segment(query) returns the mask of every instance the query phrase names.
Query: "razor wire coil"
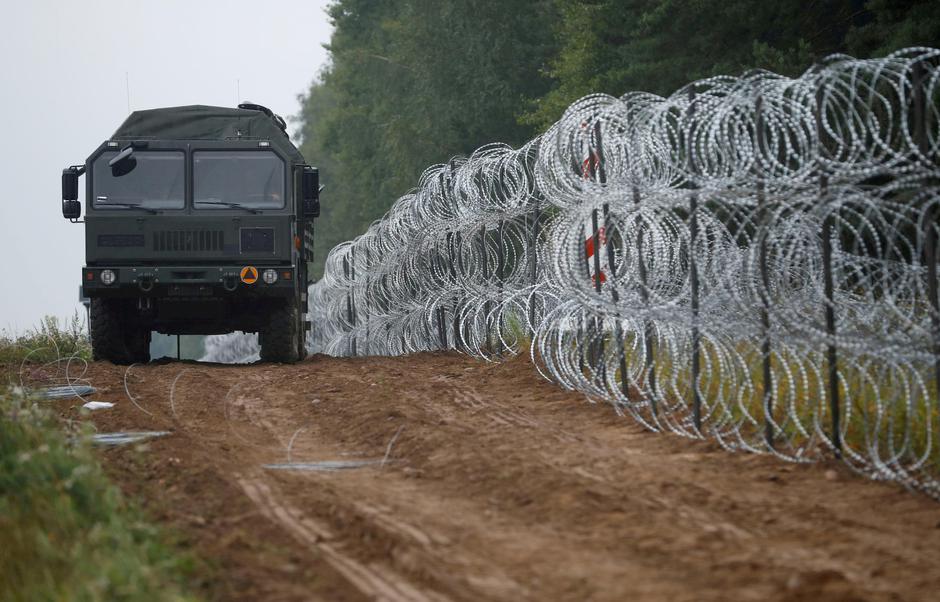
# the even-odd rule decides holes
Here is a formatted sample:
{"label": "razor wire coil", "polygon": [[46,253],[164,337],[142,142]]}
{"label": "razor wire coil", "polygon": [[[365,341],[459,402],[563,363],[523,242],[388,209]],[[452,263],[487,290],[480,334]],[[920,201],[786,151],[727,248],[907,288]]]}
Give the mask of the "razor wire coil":
{"label": "razor wire coil", "polygon": [[[694,438],[711,438],[727,449],[771,453],[787,461],[808,462],[832,453],[872,478],[895,480],[940,498],[940,413],[940,304],[937,278],[940,190],[940,49],[910,48],[873,61],[834,55],[796,79],[761,71],[694,82],[666,98],[634,91],[619,98],[596,94],[577,100],[549,130],[517,150],[497,143],[424,171],[417,185],[361,236],[335,247],[327,256],[323,278],[310,289],[311,349],[333,355],[394,355],[451,348],[491,361],[529,346],[541,372],[561,385],[607,401],[648,428]],[[224,359],[233,338],[213,342],[214,359]]]}

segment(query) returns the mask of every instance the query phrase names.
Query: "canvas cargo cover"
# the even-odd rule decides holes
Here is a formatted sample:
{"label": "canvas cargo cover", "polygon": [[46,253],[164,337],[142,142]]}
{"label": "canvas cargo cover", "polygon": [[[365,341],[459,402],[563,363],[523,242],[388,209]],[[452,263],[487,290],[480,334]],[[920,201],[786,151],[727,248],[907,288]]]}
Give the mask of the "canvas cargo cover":
{"label": "canvas cargo cover", "polygon": [[274,120],[263,112],[254,110],[198,105],[182,106],[134,111],[112,136],[111,140],[141,140],[152,139],[175,140],[222,140],[238,138],[270,140],[272,144],[294,160],[303,162],[303,157]]}

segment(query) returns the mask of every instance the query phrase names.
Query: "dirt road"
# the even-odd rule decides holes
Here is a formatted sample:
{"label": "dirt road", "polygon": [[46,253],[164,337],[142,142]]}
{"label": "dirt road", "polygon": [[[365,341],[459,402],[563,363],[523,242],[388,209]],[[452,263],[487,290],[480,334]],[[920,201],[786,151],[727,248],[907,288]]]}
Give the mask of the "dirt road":
{"label": "dirt road", "polygon": [[[100,432],[165,429],[171,433],[140,448],[120,447],[102,452],[109,470],[126,491],[139,498],[156,518],[169,522],[217,569],[206,595],[225,600],[935,600],[940,590],[940,504],[900,488],[856,478],[839,465],[792,466],[770,458],[724,452],[713,445],[643,431],[605,406],[596,406],[541,379],[523,357],[496,366],[450,354],[421,354],[410,357],[339,359],[318,356],[296,366],[257,365],[244,367],[175,363],[133,367],[125,377],[125,368],[92,364],[88,377],[100,391],[91,398],[118,404],[91,416]],[[302,470],[304,464],[328,461],[365,465],[343,470]],[[76,417],[79,404],[63,400],[60,411]]]}

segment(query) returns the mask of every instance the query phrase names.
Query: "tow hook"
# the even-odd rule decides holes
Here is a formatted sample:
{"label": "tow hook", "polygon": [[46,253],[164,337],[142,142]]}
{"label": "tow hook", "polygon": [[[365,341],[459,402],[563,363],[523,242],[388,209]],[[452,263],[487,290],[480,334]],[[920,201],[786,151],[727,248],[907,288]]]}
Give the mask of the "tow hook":
{"label": "tow hook", "polygon": [[141,291],[146,293],[152,291],[154,286],[154,280],[152,276],[148,275],[144,275],[139,277],[138,282],[138,286]]}
{"label": "tow hook", "polygon": [[223,287],[226,291],[231,292],[235,291],[238,285],[238,282],[236,276],[231,274],[226,274],[223,279]]}

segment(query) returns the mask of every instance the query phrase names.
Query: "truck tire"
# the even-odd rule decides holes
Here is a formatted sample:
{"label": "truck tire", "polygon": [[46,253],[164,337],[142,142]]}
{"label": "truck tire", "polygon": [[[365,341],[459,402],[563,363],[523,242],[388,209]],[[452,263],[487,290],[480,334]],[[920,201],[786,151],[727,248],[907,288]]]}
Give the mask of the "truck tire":
{"label": "truck tire", "polygon": [[261,360],[267,362],[294,363],[299,360],[299,340],[301,336],[298,317],[297,304],[288,301],[276,305],[272,310],[267,324],[260,333]]}
{"label": "truck tire", "polygon": [[298,301],[295,316],[298,331],[297,342],[298,361],[302,361],[307,357],[306,344],[307,334],[303,304]]}
{"label": "truck tire", "polygon": [[125,304],[118,301],[97,298],[91,300],[90,330],[93,353],[93,359],[110,361],[115,364],[147,363],[150,358],[149,349],[151,334],[149,330],[139,326],[133,313],[126,310]]}
{"label": "truck tire", "polygon": [[298,327],[299,331],[298,342],[298,361],[302,361],[307,357],[306,342],[306,333],[307,335],[302,313],[298,313],[298,318],[299,322]]}
{"label": "truck tire", "polygon": [[130,363],[148,363],[150,360],[150,346],[152,334],[150,330],[142,327],[134,321],[130,324],[130,328],[125,333],[125,345],[130,359]]}

